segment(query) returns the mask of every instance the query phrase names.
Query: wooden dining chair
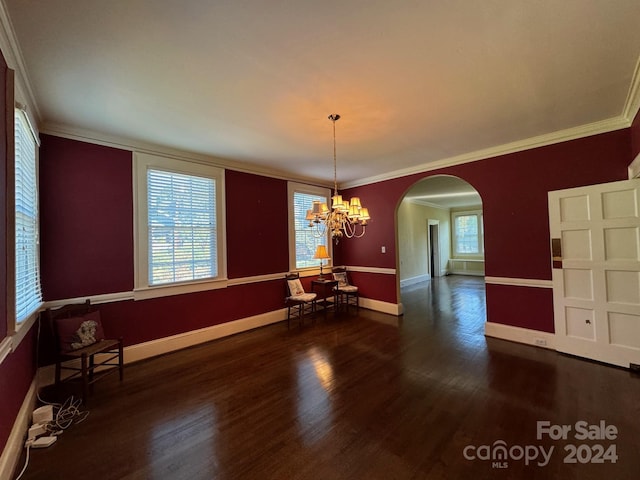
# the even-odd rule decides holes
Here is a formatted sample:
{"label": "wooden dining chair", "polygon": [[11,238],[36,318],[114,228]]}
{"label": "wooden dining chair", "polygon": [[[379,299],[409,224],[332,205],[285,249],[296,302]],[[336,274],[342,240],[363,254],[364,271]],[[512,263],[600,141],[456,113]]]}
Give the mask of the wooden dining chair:
{"label": "wooden dining chair", "polygon": [[[114,339],[108,339],[104,337],[100,315],[100,311],[87,300],[83,303],[69,304],[57,309],[47,309],[44,313],[56,340],[55,377],[56,387],[62,382],[81,380],[83,404],[86,404],[89,394],[93,389],[93,384],[102,378],[114,372],[119,372],[120,381],[123,381],[123,343],[122,338]],[[62,372],[72,372],[66,376]]]}
{"label": "wooden dining chair", "polygon": [[350,305],[356,306],[356,314],[359,310],[359,290],[357,286],[350,284],[346,267],[343,266],[339,267],[333,267],[332,271],[333,279],[339,283],[334,289],[335,294],[338,296],[338,301],[339,309],[344,309],[348,314]]}
{"label": "wooden dining chair", "polygon": [[292,272],[285,275],[286,287],[285,305],[287,306],[287,326],[289,330],[293,311],[298,320],[301,327],[304,321],[305,316],[311,314],[313,319],[316,309],[316,302],[317,294],[305,292],[299,277],[299,273]]}

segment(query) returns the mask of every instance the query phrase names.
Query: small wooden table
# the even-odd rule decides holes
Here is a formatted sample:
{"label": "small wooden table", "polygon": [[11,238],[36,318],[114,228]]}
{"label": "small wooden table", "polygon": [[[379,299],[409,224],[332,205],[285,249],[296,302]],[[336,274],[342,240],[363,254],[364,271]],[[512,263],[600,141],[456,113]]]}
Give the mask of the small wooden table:
{"label": "small wooden table", "polygon": [[326,317],[328,309],[333,309],[335,315],[337,312],[337,302],[338,296],[334,294],[334,289],[338,284],[338,280],[326,279],[315,279],[311,281],[312,288],[312,292],[319,294],[316,301],[316,306],[322,308],[325,319]]}

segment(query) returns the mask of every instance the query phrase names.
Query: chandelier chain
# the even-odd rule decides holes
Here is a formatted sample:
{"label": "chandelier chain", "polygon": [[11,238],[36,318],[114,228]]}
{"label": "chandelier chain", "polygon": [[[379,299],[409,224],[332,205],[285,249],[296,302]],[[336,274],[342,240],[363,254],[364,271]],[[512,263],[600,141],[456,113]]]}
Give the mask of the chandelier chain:
{"label": "chandelier chain", "polygon": [[337,243],[343,236],[347,238],[359,238],[365,235],[367,223],[371,218],[367,208],[361,205],[360,197],[354,197],[347,201],[343,201],[342,196],[338,194],[337,173],[336,132],[335,122],[341,117],[337,114],[328,115],[333,124],[333,151],[334,173],[334,190],[330,206],[326,203],[318,200],[314,200],[311,207],[306,213],[305,220],[309,221],[308,227],[312,228],[313,237],[320,238],[330,232],[331,238]]}
{"label": "chandelier chain", "polygon": [[335,123],[341,116],[337,114],[333,114],[328,117],[332,122],[333,128],[333,153],[334,175],[334,196],[337,195],[338,190],[337,187],[337,167],[336,144],[336,130]]}

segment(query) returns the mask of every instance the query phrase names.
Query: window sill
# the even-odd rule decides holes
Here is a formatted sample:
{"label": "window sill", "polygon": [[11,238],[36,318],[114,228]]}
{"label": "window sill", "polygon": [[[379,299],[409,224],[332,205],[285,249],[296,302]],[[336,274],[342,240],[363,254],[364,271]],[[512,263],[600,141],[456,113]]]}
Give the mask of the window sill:
{"label": "window sill", "polygon": [[0,342],[0,365],[6,357],[12,352],[16,351],[21,342],[27,335],[33,325],[34,325],[38,318],[40,309],[39,309],[34,312],[26,319],[16,326],[15,332],[8,335],[5,339]]}
{"label": "window sill", "polygon": [[177,284],[154,286],[147,286],[134,289],[133,300],[142,300],[183,294],[192,293],[218,289],[227,288],[229,282],[227,278],[211,280],[196,282],[189,282]]}

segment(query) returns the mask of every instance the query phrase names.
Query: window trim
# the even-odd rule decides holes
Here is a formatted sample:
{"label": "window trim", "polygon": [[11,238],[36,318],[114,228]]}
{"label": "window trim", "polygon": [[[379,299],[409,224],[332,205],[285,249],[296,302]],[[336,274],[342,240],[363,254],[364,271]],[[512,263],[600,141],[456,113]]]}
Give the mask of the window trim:
{"label": "window trim", "polygon": [[[452,236],[453,242],[452,248],[453,258],[484,258],[484,233],[483,214],[483,210],[479,209],[473,209],[475,210],[456,211],[452,212],[451,217]],[[466,253],[457,251],[457,238],[458,238],[456,226],[456,218],[462,216],[472,216],[472,215],[477,217],[478,221],[478,238],[479,252],[475,253]]]}
{"label": "window trim", "polygon": [[[39,160],[39,152],[40,140],[27,111],[23,105],[16,103],[13,109],[8,108],[6,113],[7,131],[7,150],[9,154],[7,158],[7,198],[6,202],[7,208],[7,223],[6,227],[7,251],[7,336],[11,338],[12,350],[15,350],[34,324],[44,303],[42,297],[39,304],[25,317],[19,322],[16,316],[17,312],[16,283],[16,203],[15,199],[16,189],[15,177],[16,173],[15,157],[16,153],[15,137],[16,131],[15,117],[17,113],[22,116],[27,128],[33,139],[35,148],[34,154],[35,168],[36,210],[36,222],[37,226],[36,243],[37,248],[36,257],[39,287],[41,289],[41,282],[40,278],[41,272],[39,242],[40,231]],[[13,104],[13,99],[11,103],[7,102],[7,106]]]}
{"label": "window trim", "polygon": [[[296,267],[296,255],[295,251],[296,239],[295,230],[294,193],[302,193],[312,195],[320,195],[326,197],[329,203],[331,199],[331,190],[327,187],[319,187],[290,181],[288,184],[288,231],[289,253],[289,271],[303,272],[308,275],[312,275],[320,272],[320,266],[299,268]],[[326,233],[326,244],[330,258],[326,266],[327,268],[333,265],[333,244],[329,236],[329,232]]]}
{"label": "window trim", "polygon": [[[134,152],[133,160],[134,232],[134,296],[135,300],[226,288],[228,284],[226,262],[226,209],[224,204],[225,196],[224,169],[203,163],[161,156],[138,152]],[[212,278],[156,285],[149,285],[147,202],[147,172],[149,168],[164,170],[181,174],[205,177],[215,179],[216,183],[216,219],[218,276]]]}

